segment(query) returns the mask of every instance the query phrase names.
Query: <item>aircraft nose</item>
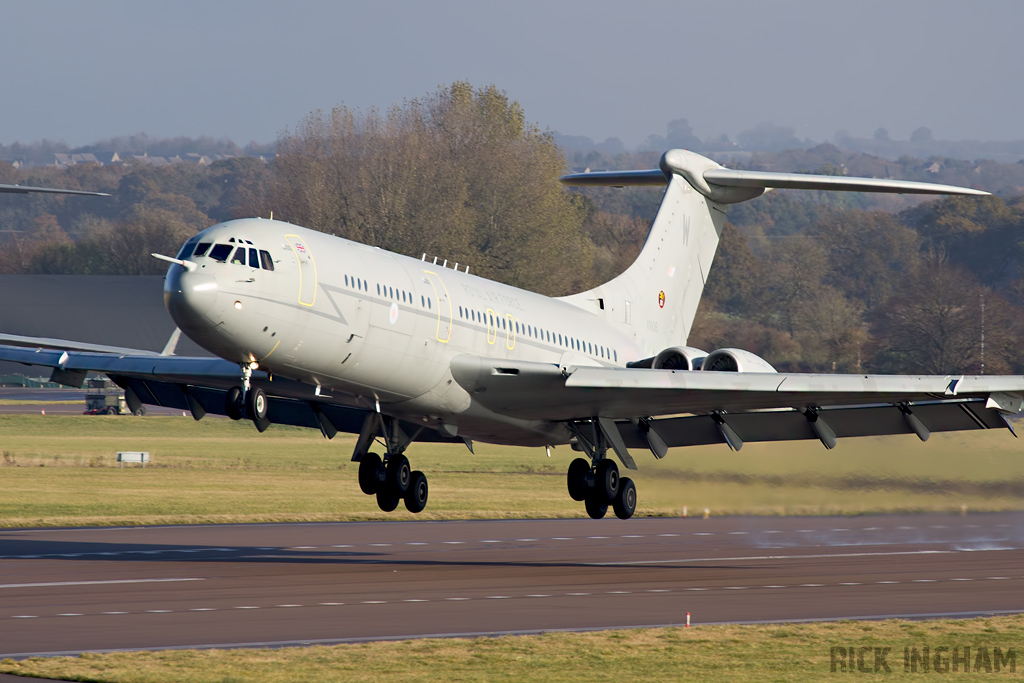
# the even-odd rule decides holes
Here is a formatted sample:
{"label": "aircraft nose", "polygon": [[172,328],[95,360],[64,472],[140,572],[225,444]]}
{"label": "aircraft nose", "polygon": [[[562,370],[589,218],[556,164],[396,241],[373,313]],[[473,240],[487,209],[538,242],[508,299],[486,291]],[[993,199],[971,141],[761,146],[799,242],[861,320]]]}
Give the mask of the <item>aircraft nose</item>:
{"label": "aircraft nose", "polygon": [[172,318],[183,329],[191,327],[212,312],[217,298],[218,290],[216,276],[205,272],[190,272],[176,265],[171,267],[165,280],[164,293],[165,305]]}

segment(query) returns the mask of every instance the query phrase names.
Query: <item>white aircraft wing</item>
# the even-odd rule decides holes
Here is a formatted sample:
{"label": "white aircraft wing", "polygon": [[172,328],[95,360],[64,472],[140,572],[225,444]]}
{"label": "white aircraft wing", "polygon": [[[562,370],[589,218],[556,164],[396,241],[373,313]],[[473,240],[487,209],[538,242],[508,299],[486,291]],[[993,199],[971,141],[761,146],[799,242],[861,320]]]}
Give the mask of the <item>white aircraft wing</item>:
{"label": "white aircraft wing", "polygon": [[580,367],[576,368],[539,363],[512,363],[473,356],[459,356],[452,363],[453,377],[481,403],[495,412],[521,418],[572,422],[604,418],[617,426],[627,448],[650,446],[657,455],[660,450],[648,438],[653,431],[657,442],[668,447],[724,442],[737,449],[745,442],[818,438],[830,448],[842,437],[910,433],[926,438],[930,432],[1010,427],[1004,416],[1018,413],[1024,394],[1024,376],[936,376],[788,374]]}
{"label": "white aircraft wing", "polygon": [[[197,421],[207,414],[226,415],[225,400],[228,389],[240,383],[239,365],[220,358],[157,355],[152,352],[69,342],[70,348],[62,347],[57,340],[4,335],[0,350],[0,360],[53,368],[51,381],[74,387],[81,387],[88,372],[104,373],[125,391],[126,402],[134,413],[144,404],[161,406],[190,412]],[[269,411],[274,423],[320,429],[329,439],[338,432],[359,433],[370,409],[353,397],[344,395],[316,396],[314,387],[304,383],[277,377],[272,378],[262,371],[253,371],[252,385],[262,387],[268,396]],[[417,435],[414,440],[462,443],[460,439],[444,437],[434,430],[420,430],[413,424],[406,432]],[[68,350],[89,346],[100,348],[103,352]],[[8,345],[13,337],[22,343],[18,346]]]}
{"label": "white aircraft wing", "polygon": [[18,194],[37,193],[94,196],[110,196],[109,193],[51,188],[36,187],[5,184],[0,184],[0,193],[14,193]]}

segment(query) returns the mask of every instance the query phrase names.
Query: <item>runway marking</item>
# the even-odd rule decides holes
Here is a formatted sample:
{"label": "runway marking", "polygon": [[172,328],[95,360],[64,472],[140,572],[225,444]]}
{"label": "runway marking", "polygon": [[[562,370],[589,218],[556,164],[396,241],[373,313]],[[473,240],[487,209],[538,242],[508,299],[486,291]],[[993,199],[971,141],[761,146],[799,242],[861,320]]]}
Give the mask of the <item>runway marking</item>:
{"label": "runway marking", "polygon": [[619,537],[622,538],[644,538],[644,536],[642,535],[623,535]]}
{"label": "runway marking", "polygon": [[[914,551],[884,551],[870,552],[803,554],[799,555],[769,555],[725,557],[686,558],[658,560],[642,560],[597,562],[581,563],[587,566],[623,566],[665,564],[721,561],[756,561],[817,559],[826,558],[840,558],[863,557],[920,555],[953,554],[968,551],[954,550],[918,550]],[[1007,549],[998,548],[972,552],[988,552]]]}
{"label": "runway marking", "polygon": [[522,538],[520,539],[514,539],[518,542],[536,542],[539,540],[535,538]]}
{"label": "runway marking", "polygon": [[607,539],[610,537],[606,536],[589,536],[586,538],[593,540],[598,540]]}
{"label": "runway marking", "polygon": [[389,543],[370,543],[372,544],[367,544],[373,547],[389,547],[393,544]]}
{"label": "runway marking", "polygon": [[678,537],[679,535],[680,534],[668,533],[664,533],[662,534],[658,534],[659,537]]}
{"label": "runway marking", "polygon": [[732,531],[734,532],[729,532],[730,535],[746,535],[749,533],[745,531]]}
{"label": "runway marking", "polygon": [[[705,586],[690,586],[673,589],[646,589],[642,591],[608,591],[600,593],[576,592],[557,594],[493,595],[476,598],[465,597],[427,598],[410,598],[400,601],[406,603],[424,603],[438,600],[447,601],[457,601],[561,598],[570,597],[589,597],[605,595],[627,595],[637,593],[666,593],[680,595],[686,592],[706,592],[720,590],[779,589],[792,589],[831,586],[898,585],[908,583],[936,583],[950,581],[999,580],[1024,579],[1024,576],[1016,577],[992,577],[976,579],[960,577],[945,579],[913,579],[905,581],[891,580],[876,581],[872,585],[859,582],[843,582],[835,584],[821,584],[811,583],[795,585]],[[61,613],[52,617],[95,616],[107,616],[133,614],[159,614],[183,612],[217,612],[219,608],[200,607],[184,610],[150,609],[138,612],[116,611],[108,611],[90,615],[82,613]],[[280,604],[275,606],[265,607],[248,605],[235,607],[232,609],[263,609],[312,607],[299,604]],[[383,600],[366,600],[359,604],[376,605],[393,604]],[[41,618],[40,615],[10,615],[11,619]],[[345,606],[344,602],[320,602],[318,606]]]}
{"label": "runway marking", "polygon": [[466,542],[462,541],[444,541],[441,543],[446,544],[463,544]]}
{"label": "runway marking", "polygon": [[[293,549],[303,550],[308,549],[314,549],[318,546],[298,546],[290,548]],[[373,545],[391,545],[389,544],[370,544]]]}
{"label": "runway marking", "polygon": [[155,578],[151,579],[139,579],[105,580],[81,581],[28,583],[14,584],[0,584],[0,589],[17,588],[45,587],[64,586],[111,584],[163,583],[172,582],[202,581],[205,578]]}

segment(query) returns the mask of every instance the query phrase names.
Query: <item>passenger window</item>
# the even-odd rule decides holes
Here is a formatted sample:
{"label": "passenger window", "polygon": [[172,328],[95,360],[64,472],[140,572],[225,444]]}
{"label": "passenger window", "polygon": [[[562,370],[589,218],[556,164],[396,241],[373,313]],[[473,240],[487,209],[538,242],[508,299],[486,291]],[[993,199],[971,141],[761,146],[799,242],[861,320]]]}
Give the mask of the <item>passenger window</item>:
{"label": "passenger window", "polygon": [[246,249],[243,247],[239,247],[235,252],[231,260],[231,264],[239,264],[244,266],[246,262]]}
{"label": "passenger window", "polygon": [[207,251],[210,247],[212,243],[199,243],[192,255],[197,257],[205,255]]}
{"label": "passenger window", "polygon": [[249,248],[248,253],[249,263],[250,267],[257,268],[259,267],[259,259],[256,248]]}
{"label": "passenger window", "polygon": [[220,262],[225,262],[232,250],[232,246],[229,244],[216,244],[211,250],[209,254],[210,258]]}

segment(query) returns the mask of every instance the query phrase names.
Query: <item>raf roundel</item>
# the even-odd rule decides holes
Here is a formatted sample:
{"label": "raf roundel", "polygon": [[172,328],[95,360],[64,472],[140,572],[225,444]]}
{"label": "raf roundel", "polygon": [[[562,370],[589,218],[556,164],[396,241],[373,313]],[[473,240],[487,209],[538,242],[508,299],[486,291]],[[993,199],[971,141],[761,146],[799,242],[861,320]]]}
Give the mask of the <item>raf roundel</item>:
{"label": "raf roundel", "polygon": [[666,296],[663,290],[659,292],[658,299],[659,308],[664,308],[666,300]]}

